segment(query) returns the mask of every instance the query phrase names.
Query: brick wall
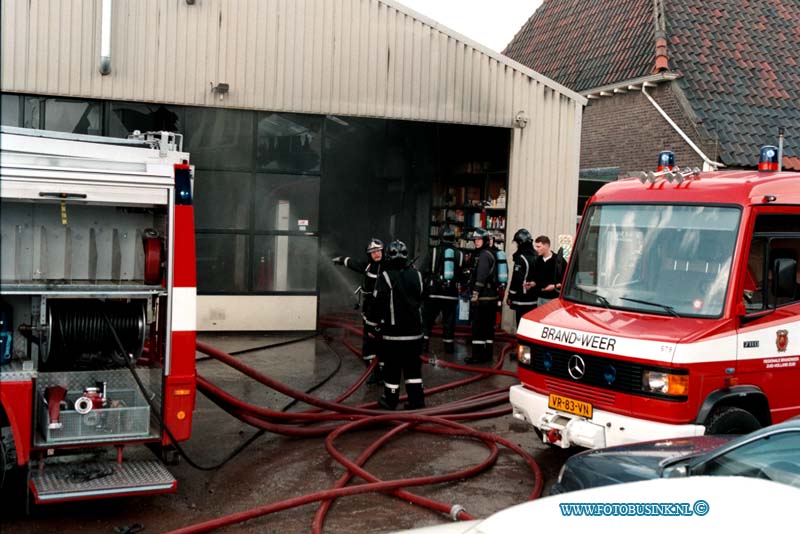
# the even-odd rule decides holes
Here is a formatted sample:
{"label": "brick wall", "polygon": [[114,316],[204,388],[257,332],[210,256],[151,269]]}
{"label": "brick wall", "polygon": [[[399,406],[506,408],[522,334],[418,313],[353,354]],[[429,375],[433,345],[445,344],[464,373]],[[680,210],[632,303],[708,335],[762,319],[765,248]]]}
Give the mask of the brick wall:
{"label": "brick wall", "polygon": [[[630,91],[625,93],[590,101],[583,114],[581,157],[580,165],[581,169],[604,167],[619,167],[621,176],[637,170],[656,170],[658,153],[664,149],[675,152],[677,166],[702,167],[702,159],[667,122],[640,91]],[[680,128],[714,161],[716,155],[715,143],[701,141],[701,136],[694,122],[687,117],[680,104],[671,82],[659,84],[656,88],[649,88],[648,92]]]}

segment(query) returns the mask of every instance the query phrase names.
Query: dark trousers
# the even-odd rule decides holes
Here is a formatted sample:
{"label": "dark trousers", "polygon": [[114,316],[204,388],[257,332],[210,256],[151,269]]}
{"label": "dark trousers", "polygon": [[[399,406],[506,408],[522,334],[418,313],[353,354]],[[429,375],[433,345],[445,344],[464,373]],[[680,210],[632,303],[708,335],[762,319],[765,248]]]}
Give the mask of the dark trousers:
{"label": "dark trousers", "polygon": [[[366,365],[369,366],[373,359],[377,357],[379,346],[379,344],[375,337],[374,327],[367,324],[362,318],[362,357]],[[371,338],[370,334],[374,335]]]}
{"label": "dark trousers", "polygon": [[437,296],[430,296],[425,301],[423,309],[424,329],[424,335],[426,340],[430,338],[432,329],[440,313],[442,314],[443,340],[446,349],[452,350],[455,337],[456,318],[458,305],[458,301],[457,297],[453,297],[453,299],[437,298]]}
{"label": "dark trousers", "polygon": [[393,409],[398,405],[400,393],[400,380],[404,379],[406,392],[408,396],[407,407],[413,409],[424,407],[424,394],[421,373],[421,340],[401,341],[383,340],[381,344],[381,359],[384,364],[383,370],[384,388],[380,403],[383,408]]}
{"label": "dark trousers", "polygon": [[471,317],[472,337],[472,359],[487,360],[491,359],[493,352],[493,345],[495,330],[496,300],[484,300],[472,304],[470,312]]}
{"label": "dark trousers", "polygon": [[527,306],[515,305],[514,312],[515,310],[516,323],[517,328],[520,322],[524,315],[536,308],[535,304]]}

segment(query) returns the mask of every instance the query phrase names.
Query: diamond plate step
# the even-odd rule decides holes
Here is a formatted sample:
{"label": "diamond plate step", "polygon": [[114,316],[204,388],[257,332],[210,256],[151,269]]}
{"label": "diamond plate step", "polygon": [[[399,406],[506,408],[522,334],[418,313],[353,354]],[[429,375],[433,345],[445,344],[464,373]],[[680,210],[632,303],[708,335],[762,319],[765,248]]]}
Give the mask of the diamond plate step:
{"label": "diamond plate step", "polygon": [[131,495],[171,492],[177,489],[177,481],[160,461],[128,461],[118,465],[115,461],[52,465],[47,465],[42,471],[32,470],[30,484],[36,503],[48,503]]}

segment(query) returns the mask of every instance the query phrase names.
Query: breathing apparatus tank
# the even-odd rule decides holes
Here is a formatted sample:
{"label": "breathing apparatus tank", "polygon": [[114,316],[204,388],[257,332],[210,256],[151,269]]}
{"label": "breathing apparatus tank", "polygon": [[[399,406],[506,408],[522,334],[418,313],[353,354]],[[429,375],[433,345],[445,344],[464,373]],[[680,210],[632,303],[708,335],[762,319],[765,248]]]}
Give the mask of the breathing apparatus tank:
{"label": "breathing apparatus tank", "polygon": [[455,252],[452,247],[448,247],[444,249],[443,256],[444,256],[443,267],[443,279],[447,281],[452,281],[455,276]]}
{"label": "breathing apparatus tank", "polygon": [[503,284],[507,283],[508,279],[508,268],[507,259],[504,250],[497,250],[495,255],[497,262],[497,278],[499,283]]}

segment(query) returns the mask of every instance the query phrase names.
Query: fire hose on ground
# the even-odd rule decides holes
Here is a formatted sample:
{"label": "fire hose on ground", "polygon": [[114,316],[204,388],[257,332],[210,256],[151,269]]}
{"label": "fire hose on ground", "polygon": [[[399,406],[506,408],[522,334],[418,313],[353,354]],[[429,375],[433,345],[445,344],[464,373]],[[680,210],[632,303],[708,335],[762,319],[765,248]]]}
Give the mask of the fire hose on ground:
{"label": "fire hose on ground", "polygon": [[[539,497],[543,486],[543,476],[533,457],[517,445],[502,437],[470,428],[460,422],[501,416],[510,413],[507,388],[498,388],[452,402],[415,411],[387,412],[376,409],[376,401],[353,407],[344,403],[367,379],[377,363],[375,359],[355,383],[331,402],[290,387],[258,371],[225,352],[198,341],[196,350],[239,371],[269,388],[311,406],[308,410],[296,412],[272,410],[247,403],[226,392],[202,376],[197,379],[198,390],[226,412],[257,429],[293,437],[325,437],[325,445],[329,454],[347,470],[331,489],[292,498],[178,529],[174,533],[184,534],[208,531],[310,503],[320,502],[313,523],[313,532],[320,533],[327,513],[334,500],[339,497],[374,492],[381,492],[449,516],[454,520],[469,520],[475,518],[459,505],[451,505],[413,494],[404,488],[468,479],[492,467],[498,458],[500,445],[521,456],[533,474],[534,486],[529,499]],[[474,439],[484,444],[490,452],[480,464],[465,469],[441,475],[383,481],[362,467],[375,453],[394,438],[409,431]],[[491,367],[479,367],[456,364],[422,355],[423,362],[455,370],[476,373],[469,377],[425,390],[427,398],[439,392],[453,389],[494,375],[517,376],[512,372],[501,369],[505,358],[514,346],[514,337],[501,332],[497,339],[504,343],[498,361]],[[375,441],[353,461],[336,449],[335,442],[342,434],[377,426],[388,430]],[[338,340],[353,353],[360,356],[360,350],[347,339],[348,334],[361,336],[360,323],[352,319],[321,319],[320,326],[341,329],[343,333]],[[346,485],[355,477],[363,479],[364,483],[357,485]],[[465,338],[469,333],[460,328],[456,336]]]}

